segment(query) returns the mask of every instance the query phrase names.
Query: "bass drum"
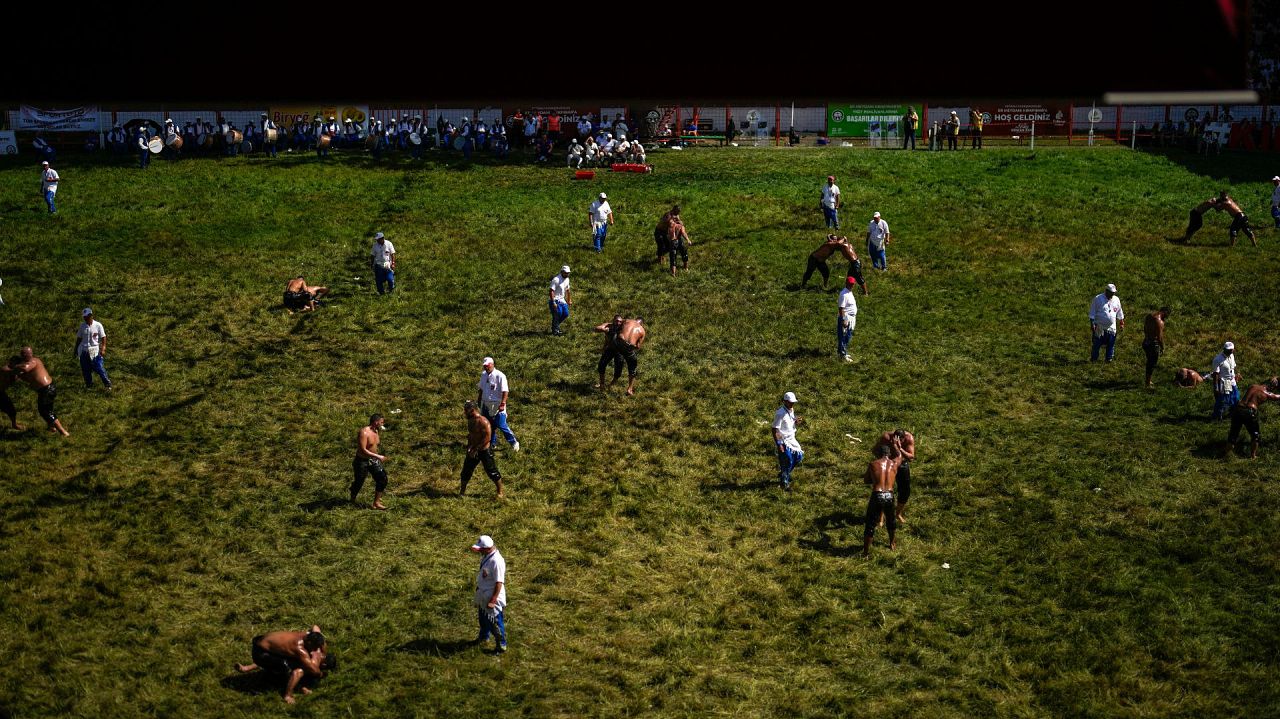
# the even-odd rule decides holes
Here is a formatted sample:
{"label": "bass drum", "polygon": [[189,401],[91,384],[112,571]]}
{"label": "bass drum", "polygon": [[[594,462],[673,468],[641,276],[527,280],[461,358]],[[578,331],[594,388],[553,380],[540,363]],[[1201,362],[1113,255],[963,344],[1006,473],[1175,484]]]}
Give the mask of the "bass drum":
{"label": "bass drum", "polygon": [[209,133],[205,133],[202,137],[203,139],[199,142],[200,146],[206,149],[211,149],[214,144],[214,136]]}
{"label": "bass drum", "polygon": [[147,143],[149,151],[153,154],[158,154],[162,152],[164,148],[164,141],[159,137],[152,137]]}
{"label": "bass drum", "polygon": [[184,143],[182,136],[177,134],[167,135],[166,145],[170,148],[176,151],[181,149]]}
{"label": "bass drum", "polygon": [[422,139],[420,134],[416,132],[411,132],[408,136],[409,142],[414,145],[422,145]]}
{"label": "bass drum", "polygon": [[462,136],[454,137],[453,143],[453,147],[457,150],[461,151],[465,145],[465,140]]}
{"label": "bass drum", "polygon": [[330,147],[332,141],[330,135],[326,134],[320,134],[317,138],[317,149],[326,149]]}
{"label": "bass drum", "polygon": [[228,146],[240,144],[243,140],[243,135],[240,131],[232,129],[225,134],[224,138]]}
{"label": "bass drum", "polygon": [[373,133],[364,138],[364,142],[366,149],[371,150],[375,149],[377,145],[379,134]]}
{"label": "bass drum", "polygon": [[240,152],[244,154],[250,154],[253,150],[253,146],[252,142],[248,140],[244,140],[240,145]]}
{"label": "bass drum", "polygon": [[266,142],[275,143],[279,141],[279,130],[275,128],[268,128],[265,134]]}

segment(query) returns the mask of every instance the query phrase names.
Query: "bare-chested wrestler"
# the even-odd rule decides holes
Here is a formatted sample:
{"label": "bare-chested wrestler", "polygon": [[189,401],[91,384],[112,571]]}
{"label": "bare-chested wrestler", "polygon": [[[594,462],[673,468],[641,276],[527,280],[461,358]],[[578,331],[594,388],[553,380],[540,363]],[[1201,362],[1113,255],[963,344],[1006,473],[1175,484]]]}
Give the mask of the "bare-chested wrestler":
{"label": "bare-chested wrestler", "polygon": [[915,439],[913,434],[900,428],[890,432],[883,432],[875,446],[900,447],[902,461],[898,467],[895,480],[897,489],[896,520],[900,523],[905,522],[904,512],[911,493],[911,481],[910,464],[915,458]]}
{"label": "bare-chested wrestler", "polygon": [[1181,368],[1175,373],[1174,380],[1174,384],[1179,387],[1189,389],[1194,389],[1204,382],[1206,377],[1209,373],[1202,373],[1189,368]]}
{"label": "bare-chested wrestler", "polygon": [[657,253],[656,258],[659,263],[666,257],[670,250],[671,233],[673,224],[680,221],[680,207],[676,205],[661,217],[656,226],[654,232]]}
{"label": "bare-chested wrestler", "polygon": [[593,331],[606,333],[601,358],[598,364],[600,382],[595,388],[605,390],[605,371],[611,361],[614,366],[614,377],[609,387],[620,378],[624,360],[627,366],[629,379],[626,395],[633,396],[637,376],[638,352],[646,339],[646,330],[643,324],[643,318],[628,319],[616,314],[613,320],[595,327]]}
{"label": "bare-chested wrestler", "polygon": [[1258,247],[1255,235],[1246,215],[1234,198],[1230,197],[1224,189],[1218,196],[1214,209],[1227,212],[1232,219],[1232,223],[1229,229],[1230,246],[1235,247],[1238,233],[1243,230],[1250,240],[1254,247]]}
{"label": "bare-chested wrestler", "polygon": [[1160,356],[1164,350],[1164,337],[1165,323],[1171,312],[1170,308],[1166,306],[1155,312],[1147,314],[1144,320],[1144,339],[1142,347],[1146,355],[1146,388],[1153,388],[1152,377]]}
{"label": "bare-chested wrestler", "polygon": [[468,424],[468,441],[460,485],[459,496],[464,495],[471,477],[477,464],[482,464],[489,478],[496,484],[498,499],[504,498],[504,488],[501,474],[496,465],[493,449],[489,446],[492,436],[492,428],[490,422],[481,413],[476,403],[468,400],[464,404],[464,414]]}
{"label": "bare-chested wrestler", "polygon": [[849,265],[846,277],[853,277],[861,288],[864,296],[869,294],[862,270],[861,264],[857,254],[852,245],[848,241],[847,237],[842,237],[843,242],[838,249],[847,261]]}
{"label": "bare-chested wrestler", "polygon": [[284,702],[292,704],[295,700],[293,694],[296,688],[304,694],[311,694],[310,685],[336,667],[336,658],[330,654],[327,642],[318,625],[312,625],[310,631],[277,631],[255,637],[251,644],[252,664],[235,664],[236,671],[246,673],[260,670],[273,676],[287,679],[283,695]]}
{"label": "bare-chested wrestler", "polygon": [[1211,198],[1198,205],[1190,211],[1189,219],[1189,223],[1182,239],[1183,243],[1189,243],[1191,238],[1203,225],[1203,217],[1204,213],[1211,209],[1217,209],[1217,198]]}
{"label": "bare-chested wrestler", "polygon": [[13,367],[21,362],[21,357],[14,355],[0,370],[0,410],[9,417],[12,429],[22,431],[25,427],[16,422],[16,408],[6,391],[16,380],[16,374]]}
{"label": "bare-chested wrestler", "polygon": [[868,466],[864,476],[864,482],[872,488],[865,519],[864,544],[863,557],[869,556],[874,532],[881,518],[885,517],[890,540],[890,549],[896,549],[896,532],[897,522],[894,507],[894,485],[899,465],[903,458],[899,441],[895,436],[891,445],[878,444],[873,451],[875,458]]}
{"label": "bare-chested wrestler", "polygon": [[329,288],[322,286],[311,286],[306,284],[304,276],[300,275],[287,283],[283,297],[283,303],[291,314],[295,311],[314,311],[317,306],[316,300],[321,296],[329,293]]}
{"label": "bare-chested wrestler", "polygon": [[842,249],[842,246],[851,248],[846,237],[838,236],[834,234],[828,234],[825,241],[809,255],[805,272],[802,279],[801,288],[804,288],[815,270],[819,272],[822,278],[822,288],[826,289],[830,273],[830,269],[827,263],[829,257],[835,252]]}
{"label": "bare-chested wrestler", "polygon": [[17,363],[11,366],[17,378],[25,382],[34,389],[37,395],[37,409],[40,416],[46,421],[49,431],[59,433],[63,436],[70,436],[54,412],[54,402],[56,395],[56,390],[50,375],[41,359],[35,356],[31,347],[23,347],[17,359]]}
{"label": "bare-chested wrestler", "polygon": [[1251,437],[1251,452],[1250,459],[1256,459],[1260,444],[1259,406],[1264,402],[1280,400],[1280,377],[1273,377],[1265,384],[1256,384],[1249,386],[1240,402],[1231,409],[1232,424],[1227,440],[1226,450],[1228,454],[1234,448],[1242,426],[1249,430]]}
{"label": "bare-chested wrestler", "polygon": [[356,454],[353,462],[354,480],[350,490],[351,503],[356,503],[358,494],[363,486],[367,475],[371,474],[375,482],[375,497],[371,507],[377,510],[387,510],[381,501],[387,485],[387,474],[383,464],[386,460],[385,456],[378,453],[380,438],[379,431],[386,424],[382,414],[373,414],[367,426],[361,428],[356,438]]}

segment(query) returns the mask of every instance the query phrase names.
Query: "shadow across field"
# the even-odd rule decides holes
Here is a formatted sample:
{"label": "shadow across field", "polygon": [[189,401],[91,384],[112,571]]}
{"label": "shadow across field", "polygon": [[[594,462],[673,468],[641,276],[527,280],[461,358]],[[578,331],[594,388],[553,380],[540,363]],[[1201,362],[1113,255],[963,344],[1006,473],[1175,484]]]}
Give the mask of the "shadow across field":
{"label": "shadow across field", "polygon": [[746,483],[738,483],[730,482],[711,485],[704,485],[704,490],[715,491],[734,491],[732,492],[764,490],[769,488],[779,486],[776,480],[772,481],[766,480]]}
{"label": "shadow across field", "polygon": [[219,683],[225,688],[249,695],[259,695],[271,693],[283,693],[283,680],[273,676],[263,671],[257,671],[249,673],[235,673],[225,677]]}
{"label": "shadow across field", "polygon": [[388,651],[430,655],[442,658],[447,658],[479,645],[471,640],[455,640],[445,641],[428,638],[424,638],[411,641],[392,648]]}

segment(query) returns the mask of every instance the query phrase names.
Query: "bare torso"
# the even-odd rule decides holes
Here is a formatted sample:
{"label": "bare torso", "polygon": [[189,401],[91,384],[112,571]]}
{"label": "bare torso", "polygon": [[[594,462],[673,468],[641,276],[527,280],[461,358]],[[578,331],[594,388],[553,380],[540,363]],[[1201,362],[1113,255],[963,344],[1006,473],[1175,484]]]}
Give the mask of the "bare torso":
{"label": "bare torso", "polygon": [[300,659],[310,656],[303,646],[303,640],[308,632],[302,631],[276,631],[264,635],[257,643],[260,648],[277,655]]}
{"label": "bare torso", "polygon": [[491,425],[485,417],[476,412],[473,416],[468,417],[468,441],[467,454],[472,456],[488,447],[492,437]]}
{"label": "bare torso", "polygon": [[1194,388],[1204,381],[1203,376],[1197,371],[1187,368],[1180,368],[1175,375],[1175,384],[1181,387],[1188,388]]}
{"label": "bare torso", "polygon": [[1244,407],[1255,410],[1264,402],[1280,399],[1280,395],[1274,394],[1268,391],[1266,385],[1258,384],[1253,384],[1247,389],[1241,402]]}
{"label": "bare torso", "polygon": [[620,339],[638,349],[642,346],[646,336],[646,331],[642,323],[638,320],[629,320],[624,321],[622,328],[618,335]]}
{"label": "bare torso", "polygon": [[872,491],[881,492],[892,491],[896,480],[897,470],[902,458],[883,457],[873,460],[868,466],[865,477],[866,481],[871,487]]}
{"label": "bare torso", "polygon": [[286,286],[286,291],[293,293],[301,292],[306,290],[305,280],[302,278],[297,278],[289,281]]}
{"label": "bare torso", "polygon": [[357,448],[356,456],[359,458],[377,458],[380,439],[379,433],[369,426],[365,426],[359,431],[356,444]]}
{"label": "bare torso", "polygon": [[1229,197],[1218,201],[1215,205],[1215,209],[1226,211],[1230,216],[1234,218],[1244,214],[1242,210],[1234,198]]}
{"label": "bare torso", "polygon": [[828,239],[818,248],[810,254],[815,260],[825,260],[833,254],[842,245],[842,240],[838,239]]}
{"label": "bare torso", "polygon": [[[903,439],[900,444],[903,461],[909,462],[915,459],[915,441],[912,433],[903,431]],[[889,447],[891,451],[890,457],[892,457],[897,453],[894,447],[893,436],[894,432],[884,432],[873,446],[873,452],[876,447],[883,446]]]}
{"label": "bare torso", "polygon": [[15,367],[19,379],[37,390],[52,384],[52,379],[41,359],[33,356],[31,359]]}
{"label": "bare torso", "polygon": [[1146,315],[1144,322],[1144,337],[1145,341],[1163,346],[1164,342],[1164,330],[1165,324],[1163,318],[1158,311]]}

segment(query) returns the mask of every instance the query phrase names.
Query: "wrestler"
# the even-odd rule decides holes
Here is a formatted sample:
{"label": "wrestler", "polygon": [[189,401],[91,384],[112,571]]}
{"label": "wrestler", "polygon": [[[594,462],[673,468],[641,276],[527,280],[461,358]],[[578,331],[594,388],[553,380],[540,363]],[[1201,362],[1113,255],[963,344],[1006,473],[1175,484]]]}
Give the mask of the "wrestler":
{"label": "wrestler", "polygon": [[913,434],[900,428],[890,432],[883,432],[874,447],[885,446],[892,448],[897,447],[901,455],[901,462],[897,470],[895,480],[897,491],[896,518],[897,522],[901,523],[905,522],[904,511],[911,494],[911,483],[910,464],[915,458],[915,439]]}
{"label": "wrestler", "polygon": [[1191,238],[1203,225],[1203,214],[1210,209],[1217,209],[1217,198],[1211,198],[1198,205],[1190,211],[1189,219],[1189,223],[1182,240],[1185,243],[1189,243]]}
{"label": "wrestler", "polygon": [[288,679],[283,694],[284,702],[294,704],[293,690],[300,689],[303,694],[311,694],[311,689],[308,685],[323,677],[327,672],[336,668],[336,658],[330,654],[327,642],[318,625],[312,625],[310,631],[278,631],[254,637],[251,643],[252,664],[234,664],[235,671],[246,673],[260,670],[274,676]]}
{"label": "wrestler", "polygon": [[801,288],[804,288],[815,270],[822,274],[822,287],[825,291],[830,274],[830,270],[827,264],[827,260],[835,251],[848,244],[847,238],[829,234],[824,243],[812,252],[808,258],[805,273],[802,279]]}
{"label": "wrestler", "polygon": [[1180,368],[1175,374],[1173,382],[1179,387],[1189,389],[1194,389],[1204,382],[1205,378],[1209,373],[1201,373],[1188,368]]}
{"label": "wrestler", "polygon": [[1238,233],[1243,230],[1250,240],[1254,248],[1258,246],[1254,232],[1249,223],[1247,216],[1236,201],[1223,190],[1218,197],[1214,209],[1227,212],[1233,221],[1229,229],[1230,246],[1235,247]]}
{"label": "wrestler", "polygon": [[21,362],[20,357],[14,356],[8,360],[7,364],[0,368],[0,410],[9,417],[11,427],[15,430],[21,431],[26,428],[16,422],[16,408],[7,393],[7,388],[16,381],[16,375],[13,367]]}
{"label": "wrestler", "polygon": [[37,392],[37,409],[40,416],[46,421],[49,431],[59,433],[63,436],[70,436],[54,412],[54,402],[56,395],[56,390],[50,375],[41,359],[35,356],[31,347],[23,347],[15,363],[10,364],[17,379],[24,381]]}
{"label": "wrestler", "polygon": [[1153,388],[1152,377],[1159,358],[1164,350],[1164,335],[1165,323],[1171,312],[1170,308],[1166,306],[1155,312],[1149,313],[1144,320],[1144,339],[1142,347],[1146,355],[1146,388]]}
{"label": "wrestler", "polygon": [[678,204],[661,217],[654,231],[654,236],[657,250],[656,259],[660,263],[670,250],[670,241],[673,221],[679,223],[680,208]]}
{"label": "wrestler", "polygon": [[867,467],[863,481],[872,488],[865,519],[864,542],[863,557],[869,556],[875,529],[881,517],[885,517],[890,540],[890,549],[896,549],[896,515],[894,511],[894,495],[893,490],[898,467],[902,459],[899,440],[894,437],[892,445],[878,444],[873,451],[875,458]]}
{"label": "wrestler", "polygon": [[601,359],[598,364],[600,382],[595,388],[605,390],[605,370],[611,361],[614,366],[614,377],[609,386],[620,378],[624,360],[628,368],[629,382],[626,392],[628,396],[633,396],[637,375],[638,353],[646,337],[646,330],[643,324],[643,318],[625,319],[620,315],[615,315],[612,321],[595,327],[593,331],[606,333]]}
{"label": "wrestler", "polygon": [[283,297],[283,303],[291,314],[295,311],[314,311],[317,307],[316,299],[321,296],[329,293],[329,288],[322,286],[310,286],[306,284],[304,276],[300,275],[287,283]]}
{"label": "wrestler", "polygon": [[468,443],[461,478],[459,496],[464,495],[470,479],[477,464],[483,464],[486,473],[495,484],[497,489],[497,498],[504,499],[504,488],[501,474],[496,465],[493,449],[490,445],[492,437],[492,428],[490,423],[480,412],[476,402],[466,401],[464,405],[464,415],[468,424]]}
{"label": "wrestler", "polygon": [[1262,402],[1280,400],[1280,377],[1272,377],[1266,385],[1256,384],[1249,386],[1241,400],[1231,410],[1232,425],[1227,440],[1226,453],[1231,452],[1234,448],[1242,426],[1248,429],[1252,439],[1250,459],[1257,459],[1261,436],[1258,412]]}
{"label": "wrestler", "polygon": [[[863,275],[861,264],[857,254],[852,245],[848,242],[847,237],[841,237],[842,243],[838,248],[849,264],[846,277],[852,277],[861,288],[864,296],[868,295],[867,285]],[[825,286],[825,276],[824,278],[824,288]]]}
{"label": "wrestler", "polygon": [[367,427],[362,427],[357,436],[356,453],[353,463],[354,479],[350,489],[350,496],[352,503],[356,503],[358,495],[368,474],[372,475],[375,481],[375,497],[371,507],[377,510],[387,510],[381,500],[387,486],[387,474],[383,465],[386,460],[385,455],[378,454],[380,440],[379,431],[385,424],[382,414],[373,414]]}

